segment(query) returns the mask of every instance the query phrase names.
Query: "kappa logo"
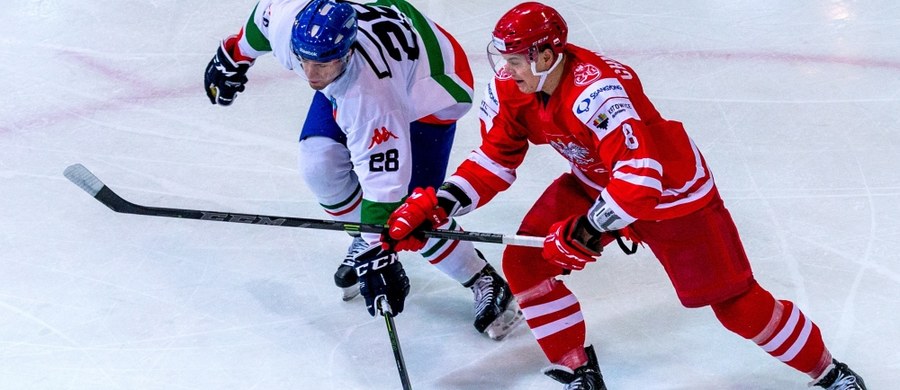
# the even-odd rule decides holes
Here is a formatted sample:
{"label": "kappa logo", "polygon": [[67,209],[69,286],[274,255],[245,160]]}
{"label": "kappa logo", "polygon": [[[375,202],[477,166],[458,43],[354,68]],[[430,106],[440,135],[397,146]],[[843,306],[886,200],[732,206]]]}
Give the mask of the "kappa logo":
{"label": "kappa logo", "polygon": [[370,145],[369,144],[368,149],[372,149],[374,146],[379,145],[390,140],[391,138],[400,139],[396,135],[389,130],[384,127],[380,129],[375,129]]}
{"label": "kappa logo", "polygon": [[576,65],[574,72],[575,82],[576,86],[582,86],[590,84],[600,78],[601,74],[600,70],[595,66],[591,64],[580,63]]}

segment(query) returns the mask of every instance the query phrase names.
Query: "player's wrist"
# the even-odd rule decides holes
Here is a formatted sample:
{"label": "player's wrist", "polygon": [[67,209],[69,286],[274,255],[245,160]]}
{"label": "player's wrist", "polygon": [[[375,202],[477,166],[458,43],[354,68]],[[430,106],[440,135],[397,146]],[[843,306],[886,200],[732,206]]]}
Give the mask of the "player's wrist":
{"label": "player's wrist", "polygon": [[471,201],[464,191],[454,184],[450,182],[444,182],[439,189],[436,195],[438,207],[444,211],[448,217],[457,215],[460,209],[467,207],[471,204]]}
{"label": "player's wrist", "polygon": [[249,66],[253,64],[256,59],[245,55],[239,50],[238,45],[239,38],[238,35],[231,35],[223,40],[222,47],[229,60],[236,66],[245,64]]}
{"label": "player's wrist", "polygon": [[572,233],[574,239],[585,248],[593,252],[600,253],[602,250],[601,240],[602,232],[598,230],[589,222],[588,217],[585,215],[578,218],[575,223],[573,234]]}

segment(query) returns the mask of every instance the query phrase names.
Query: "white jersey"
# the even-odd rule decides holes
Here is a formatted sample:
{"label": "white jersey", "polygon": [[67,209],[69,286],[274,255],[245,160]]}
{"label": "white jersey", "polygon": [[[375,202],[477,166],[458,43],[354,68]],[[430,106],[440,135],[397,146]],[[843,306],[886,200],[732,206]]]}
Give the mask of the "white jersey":
{"label": "white jersey", "polygon": [[[429,123],[449,123],[458,120],[470,109],[473,95],[473,80],[465,54],[455,40],[441,28],[403,0],[381,0],[374,4],[351,4],[357,12],[359,30],[353,53],[342,75],[321,91],[331,100],[337,124],[347,136],[347,145],[363,191],[362,223],[384,223],[388,215],[407,195],[411,174],[410,123],[417,120]],[[259,2],[239,37],[238,49],[242,55],[254,58],[270,51],[285,68],[303,75],[303,71],[291,48],[291,32],[296,16],[309,1],[264,0]]]}

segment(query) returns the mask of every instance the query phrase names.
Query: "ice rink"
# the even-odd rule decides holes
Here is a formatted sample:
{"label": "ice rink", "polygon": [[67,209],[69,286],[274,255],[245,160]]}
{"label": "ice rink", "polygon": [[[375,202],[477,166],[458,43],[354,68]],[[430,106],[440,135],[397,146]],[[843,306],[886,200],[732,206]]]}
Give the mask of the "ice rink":
{"label": "ice rink", "polygon": [[[146,205],[318,218],[326,218],[296,170],[296,139],[312,94],[304,82],[266,56],[251,69],[246,92],[230,108],[210,105],[202,89],[203,71],[222,37],[238,32],[255,4],[252,0],[192,1],[8,0],[0,17],[0,73],[4,90],[0,110],[0,209],[7,215],[0,224],[0,390],[124,389],[395,389],[401,387],[383,320],[368,316],[360,299],[343,303],[331,277],[350,240],[341,232],[133,216],[112,212],[62,177],[66,166],[81,162],[125,198]],[[759,282],[778,297],[795,301],[820,328],[832,353],[862,374],[871,390],[897,389],[900,363],[900,2],[884,0],[700,1],[657,2],[549,0],[569,22],[571,42],[596,49],[635,68],[651,98],[665,117],[682,121],[706,157],[739,228]],[[629,258],[610,246],[599,262],[565,279],[581,304],[609,389],[805,389],[808,379],[721,327],[709,309],[682,309],[663,271],[646,248]],[[412,286],[405,311],[395,320],[414,389],[558,389],[562,387],[539,372],[547,363],[527,327],[496,343],[476,333],[471,324],[471,293],[414,255],[402,255]],[[538,194],[568,166],[550,147],[533,147],[515,185],[481,210],[460,219],[467,230],[511,233]],[[411,1],[457,37],[469,55],[475,74],[478,101],[491,74],[484,50],[495,21],[515,3],[480,0],[415,0]],[[451,167],[459,163],[480,142],[475,110],[460,123]],[[498,269],[502,246],[488,244],[479,246]]]}

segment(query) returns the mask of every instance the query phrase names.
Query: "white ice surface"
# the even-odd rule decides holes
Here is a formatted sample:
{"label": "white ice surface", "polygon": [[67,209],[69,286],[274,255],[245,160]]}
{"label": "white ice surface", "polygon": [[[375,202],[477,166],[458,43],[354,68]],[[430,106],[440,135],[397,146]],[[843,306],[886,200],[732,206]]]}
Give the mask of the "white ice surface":
{"label": "white ice surface", "polygon": [[[124,1],[6,0],[0,18],[0,72],[3,92],[0,107],[0,229],[0,389],[391,389],[400,387],[383,321],[369,317],[359,300],[343,303],[331,275],[349,240],[344,233],[122,215],[111,212],[61,176],[68,164],[83,163],[125,198],[148,205],[325,218],[296,170],[296,138],[312,93],[300,79],[265,57],[252,68],[248,88],[231,107],[210,106],[202,90],[202,73],[222,36],[236,32],[248,17],[253,1]],[[651,98],[666,117],[682,121],[705,154],[739,228],[759,281],[780,298],[792,299],[819,325],[833,354],[864,375],[871,389],[895,389],[900,360],[900,6],[896,1],[701,1],[655,2],[560,0],[551,2],[569,19],[572,42],[599,49],[637,69]],[[631,258],[609,249],[600,262],[566,279],[579,298],[610,389],[804,389],[808,379],[720,327],[708,309],[682,309],[660,267],[646,250]],[[539,372],[546,363],[531,334],[522,328],[499,344],[476,334],[471,325],[470,293],[414,256],[403,256],[413,289],[397,325],[415,389],[559,389]],[[566,167],[562,159],[546,147],[533,148],[513,188],[484,209],[461,220],[468,230],[510,233],[540,191]],[[479,99],[490,73],[483,51],[493,23],[515,2],[413,0],[460,39],[474,66]],[[461,121],[452,166],[479,143],[475,112]],[[493,264],[499,266],[500,246],[480,245]]]}

